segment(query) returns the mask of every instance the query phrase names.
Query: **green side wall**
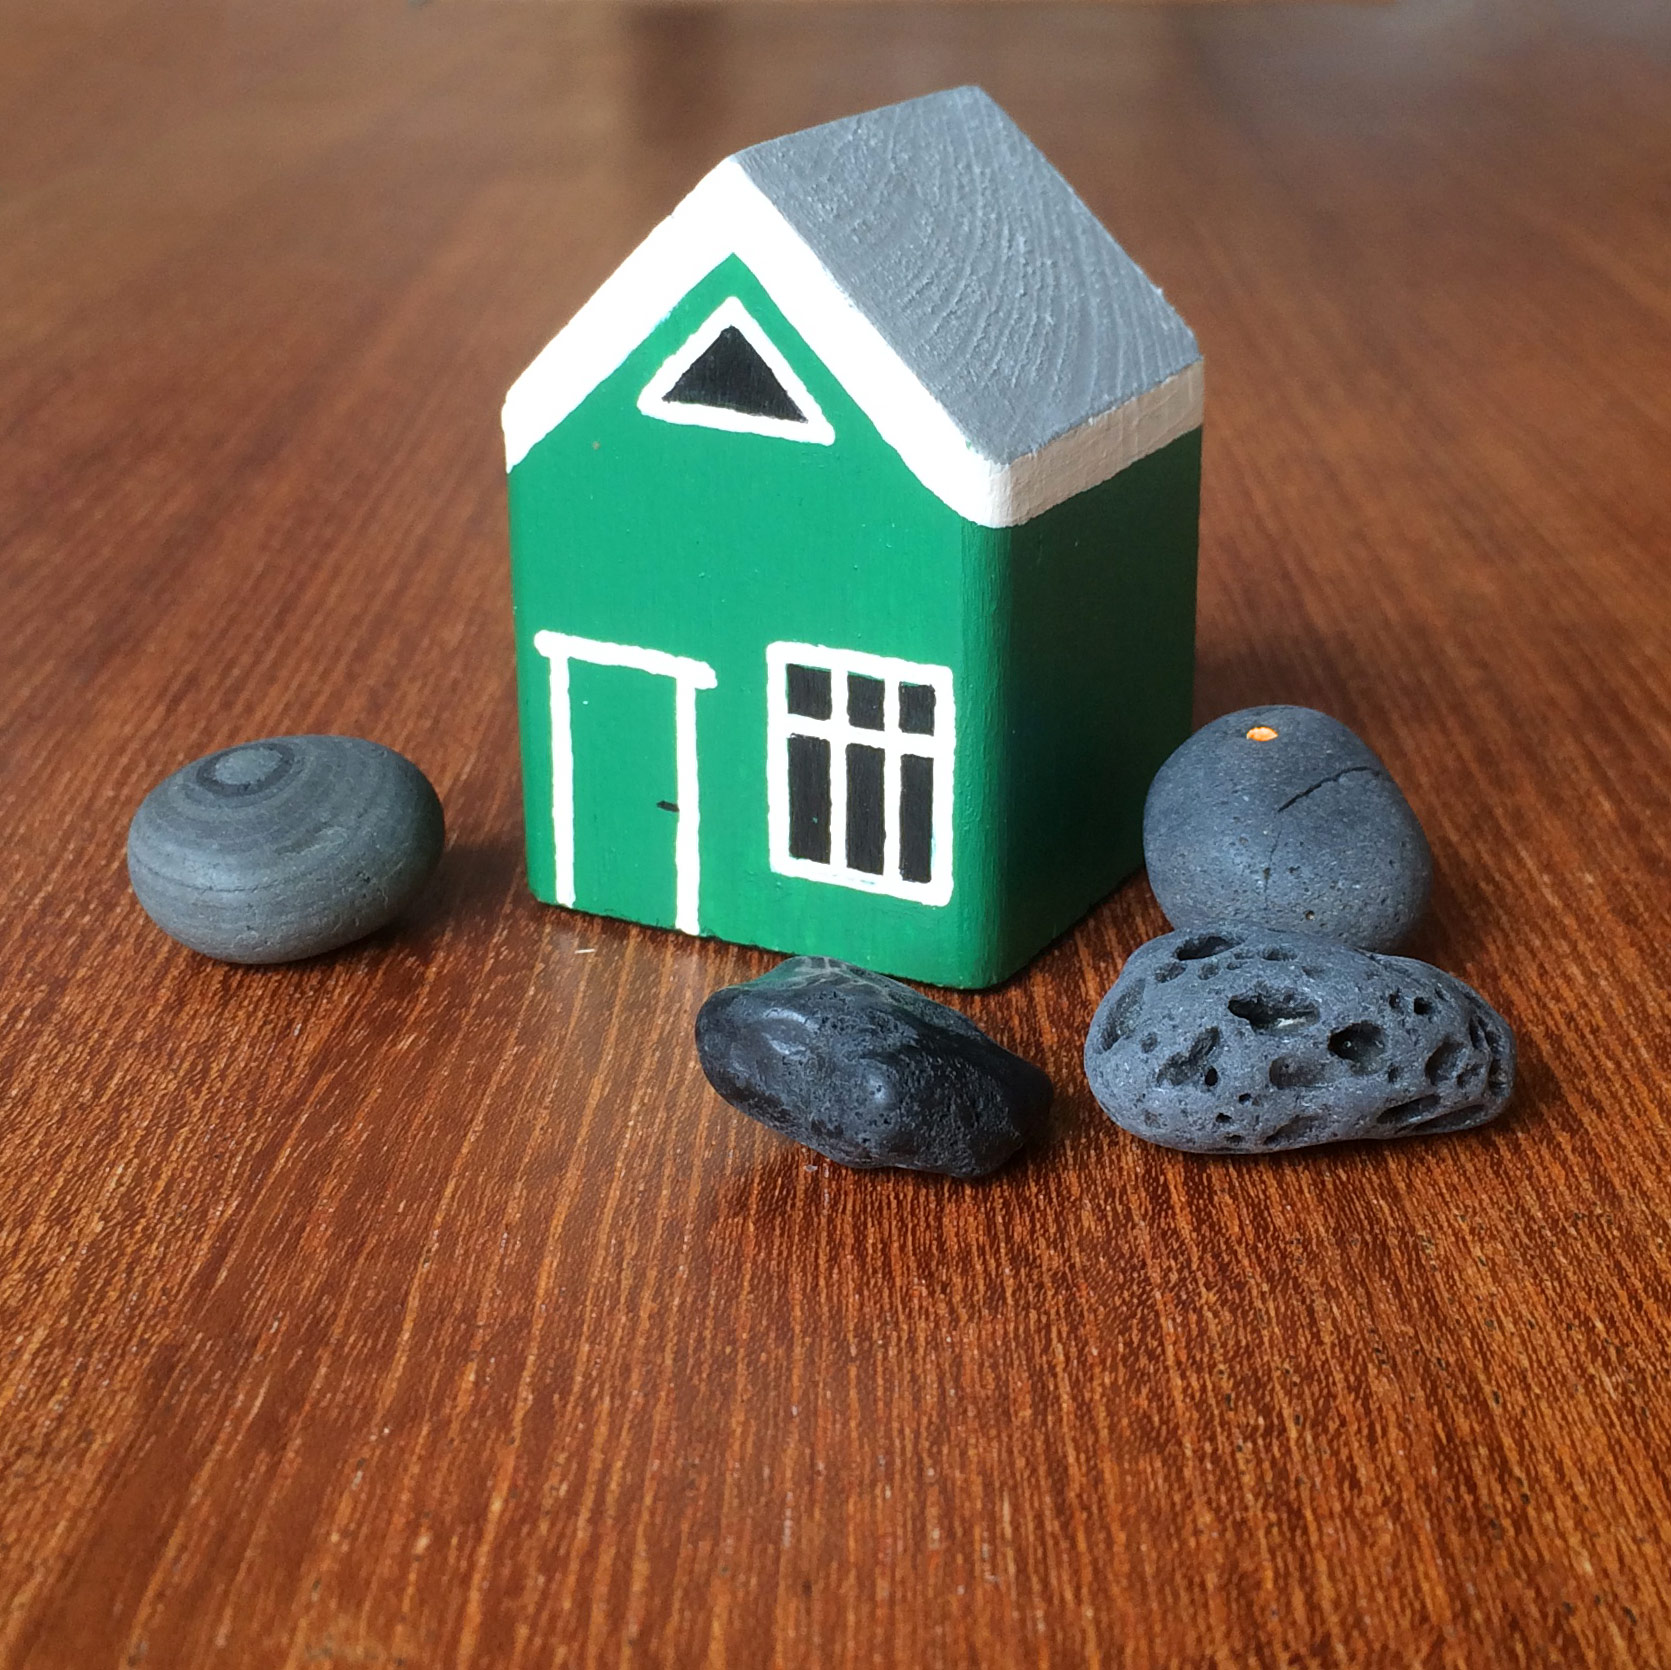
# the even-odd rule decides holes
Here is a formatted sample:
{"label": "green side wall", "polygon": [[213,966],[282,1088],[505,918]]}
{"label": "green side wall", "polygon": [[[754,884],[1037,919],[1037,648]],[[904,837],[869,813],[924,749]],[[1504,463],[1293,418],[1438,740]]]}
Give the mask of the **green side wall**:
{"label": "green side wall", "polygon": [[1006,632],[999,659],[1005,715],[1002,873],[1006,897],[1005,928],[998,960],[1006,971],[1019,966],[1143,864],[1141,830],[1143,802],[1155,771],[1191,731],[1201,434],[1199,428],[1011,532]]}
{"label": "green side wall", "polygon": [[[814,951],[936,984],[980,987],[1014,970],[1140,862],[1138,827],[1148,777],[1189,728],[1199,434],[1190,436],[1017,530],[970,525],[924,488],[795,333],[750,272],[733,257],[700,282],[625,362],[513,469],[509,482],[529,880],[540,899],[555,899],[548,663],[532,646],[534,632],[549,629],[693,657],[715,668],[717,687],[697,693],[701,802],[702,933],[789,951]],[[940,908],[771,872],[766,838],[765,645],[774,640],[804,641],[951,667],[957,707],[953,898]],[[577,904],[662,925],[672,922],[670,855],[673,789],[671,681],[628,670],[574,666]],[[656,421],[635,409],[640,388],[715,308],[738,295],[818,400],[837,437],[825,446]]]}

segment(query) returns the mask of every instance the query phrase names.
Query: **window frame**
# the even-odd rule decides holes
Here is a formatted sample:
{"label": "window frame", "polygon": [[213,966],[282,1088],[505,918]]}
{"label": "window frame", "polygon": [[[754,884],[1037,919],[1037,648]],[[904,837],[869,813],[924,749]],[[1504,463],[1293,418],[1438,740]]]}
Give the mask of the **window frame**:
{"label": "window frame", "polygon": [[[954,888],[953,825],[956,722],[951,668],[803,642],[777,641],[766,647],[768,832],[769,860],[775,873],[936,906],[948,904]],[[789,739],[792,734],[826,739],[830,752],[830,862],[797,858],[790,851]],[[883,871],[879,874],[851,869],[847,863],[847,745],[876,747],[884,752],[883,819]],[[900,760],[909,754],[935,762],[930,821],[930,879],[923,883],[900,877]],[[831,711],[828,720],[788,712],[788,670],[791,664],[828,670],[831,680]],[[847,717],[847,677],[854,673],[884,681],[883,729],[852,726]],[[928,685],[935,697],[934,733],[903,732],[899,727],[900,684]]]}
{"label": "window frame", "polygon": [[[773,342],[736,295],[726,299],[661,365],[638,396],[637,407],[644,415],[670,423],[766,436],[819,445],[832,445],[836,435],[816,400]],[[665,399],[685,372],[727,328],[735,328],[758,354],[804,416],[804,423],[686,402],[671,402]]]}

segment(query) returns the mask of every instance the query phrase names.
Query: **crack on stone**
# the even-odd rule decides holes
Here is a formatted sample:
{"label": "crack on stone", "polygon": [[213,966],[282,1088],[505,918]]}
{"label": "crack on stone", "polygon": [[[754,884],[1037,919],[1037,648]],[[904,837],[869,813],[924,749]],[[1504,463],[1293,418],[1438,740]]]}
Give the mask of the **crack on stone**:
{"label": "crack on stone", "polygon": [[1326,786],[1339,781],[1350,774],[1367,773],[1379,776],[1383,774],[1374,767],[1361,765],[1343,769],[1299,792],[1277,808],[1277,815],[1285,812],[1295,804]]}

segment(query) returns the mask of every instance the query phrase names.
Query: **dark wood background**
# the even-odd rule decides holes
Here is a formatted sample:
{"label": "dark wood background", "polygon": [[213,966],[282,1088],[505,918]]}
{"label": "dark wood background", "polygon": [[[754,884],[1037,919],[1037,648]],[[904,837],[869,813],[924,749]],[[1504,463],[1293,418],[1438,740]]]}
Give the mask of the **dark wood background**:
{"label": "dark wood background", "polygon": [[[9,1667],[202,1666],[1648,1666],[1671,1662],[1667,939],[1671,924],[1671,12],[1653,0],[1417,0],[1387,8],[629,10],[470,0],[0,0],[0,1661]],[[1480,986],[1520,1030],[1521,1092],[1484,1134],[1235,1162],[1183,1158],[1127,1139],[1092,1104],[1077,1063],[1084,1028],[1126,952],[1164,925],[1139,878],[1002,990],[955,1001],[1058,1082],[1050,1141],[983,1187],[840,1170],[742,1120],[705,1089],[689,1041],[697,1003],[770,957],[537,907],[522,888],[498,400],[527,359],[714,159],[776,132],[972,78],[1003,100],[1183,309],[1209,359],[1198,716],[1273,699],[1327,708],[1380,749],[1427,823],[1440,877],[1423,953]],[[126,890],[124,825],[149,784],[205,749],[310,728],[370,734],[420,761],[446,799],[452,842],[437,884],[404,927],[313,965],[261,971],[216,966],[165,941]]]}

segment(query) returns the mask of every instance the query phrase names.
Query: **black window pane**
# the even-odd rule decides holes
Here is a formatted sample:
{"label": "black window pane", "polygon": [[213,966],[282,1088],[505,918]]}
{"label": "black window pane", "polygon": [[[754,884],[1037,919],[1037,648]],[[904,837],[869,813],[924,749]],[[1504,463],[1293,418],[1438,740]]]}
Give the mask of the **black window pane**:
{"label": "black window pane", "polygon": [[930,735],[934,733],[935,708],[935,692],[932,686],[902,682],[899,693],[900,715],[899,720],[901,732]]}
{"label": "black window pane", "polygon": [[822,863],[830,862],[831,848],[830,814],[831,810],[830,745],[826,739],[792,734],[788,739],[789,849],[792,857]]}
{"label": "black window pane", "polygon": [[791,665],[787,669],[787,711],[797,715],[817,719],[829,719],[832,712],[831,675],[829,669]]}
{"label": "black window pane", "polygon": [[848,681],[848,721],[855,727],[878,730],[883,729],[885,684],[882,680],[864,675],[851,674]]}
{"label": "black window pane", "polygon": [[874,874],[882,874],[884,853],[884,753],[882,749],[851,743],[847,749],[847,776],[846,859],[848,867],[854,870]]}
{"label": "black window pane", "polygon": [[924,883],[931,881],[933,780],[934,762],[928,758],[906,755],[901,758],[900,805],[900,875],[903,880]]}
{"label": "black window pane", "polygon": [[669,402],[719,408],[791,422],[808,421],[756,349],[735,326],[727,326],[683,372],[665,397]]}

